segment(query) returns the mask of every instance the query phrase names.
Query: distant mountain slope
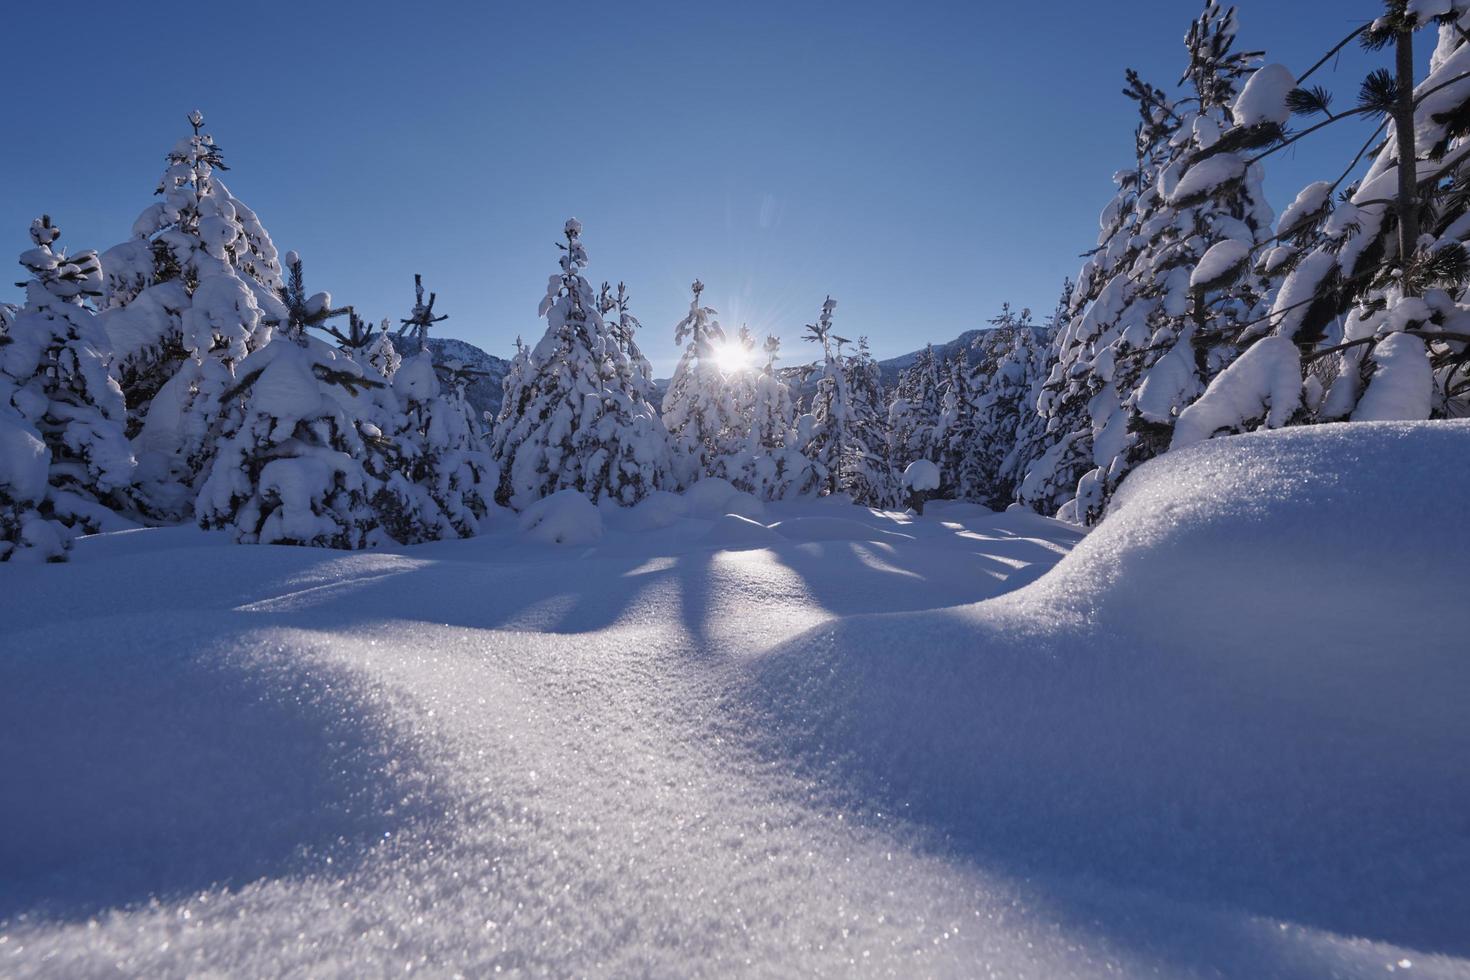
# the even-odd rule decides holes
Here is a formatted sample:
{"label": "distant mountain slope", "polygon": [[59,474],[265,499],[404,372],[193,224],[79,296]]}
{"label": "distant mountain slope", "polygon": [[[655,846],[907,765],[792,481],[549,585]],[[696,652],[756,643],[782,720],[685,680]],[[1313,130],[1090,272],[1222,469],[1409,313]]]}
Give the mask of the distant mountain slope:
{"label": "distant mountain slope", "polygon": [[509,361],[486,352],[473,344],[453,338],[430,337],[428,344],[436,365],[457,360],[472,370],[483,372],[483,376],[479,377],[467,387],[467,398],[477,412],[489,412],[492,416],[499,410],[502,399],[502,382],[510,366]]}

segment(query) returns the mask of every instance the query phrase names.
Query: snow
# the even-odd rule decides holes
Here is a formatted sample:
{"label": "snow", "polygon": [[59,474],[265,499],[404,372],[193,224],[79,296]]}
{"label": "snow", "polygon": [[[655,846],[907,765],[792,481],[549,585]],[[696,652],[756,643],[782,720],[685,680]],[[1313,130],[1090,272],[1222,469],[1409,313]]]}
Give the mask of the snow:
{"label": "snow", "polygon": [[1291,112],[1287,104],[1287,96],[1296,86],[1296,81],[1289,69],[1279,64],[1268,64],[1253,73],[1240,92],[1232,108],[1235,126],[1247,127],[1270,123],[1284,128],[1290,120]]}
{"label": "snow", "polygon": [[1302,382],[1300,353],[1286,336],[1270,336],[1262,339],[1249,348],[1223,372],[1214,379],[1200,398],[1181,412],[1174,430],[1170,449],[1178,449],[1209,439],[1218,432],[1240,432],[1249,425],[1259,423],[1271,428],[1283,426],[1300,405]]}
{"label": "snow", "polygon": [[520,515],[519,528],[529,540],[550,544],[580,546],[591,544],[602,538],[604,529],[601,513],[584,495],[574,489],[564,489],[537,501],[526,508]]}
{"label": "snow", "polygon": [[[66,566],[0,566],[0,767],[11,790],[0,810],[0,973],[13,977],[131,975],[741,975],[1375,977],[1409,959],[1415,976],[1465,976],[1470,877],[1466,609],[1422,583],[1462,578],[1470,532],[1445,488],[1470,480],[1470,423],[1377,423],[1304,428],[1215,440],[1141,466],[1092,536],[1033,514],[937,503],[921,518],[823,500],[767,503],[768,525],[845,530],[796,540],[725,517],[676,517],[656,530],[606,526],[600,539],[571,549],[531,539],[502,519],[483,536],[366,553],[227,544],[228,534],[179,527],[82,537]],[[589,513],[556,495],[546,517]]]}
{"label": "snow", "polygon": [[1168,196],[1169,204],[1181,207],[1204,199],[1218,192],[1222,185],[1241,180],[1246,176],[1246,163],[1238,154],[1222,153],[1202,159],[1189,168]]}
{"label": "snow", "polygon": [[1189,279],[1190,289],[1218,287],[1234,279],[1249,262],[1251,253],[1251,244],[1243,241],[1227,239],[1215,243],[1204,252]]}
{"label": "snow", "polygon": [[1376,344],[1372,356],[1374,372],[1352,415],[1353,421],[1383,421],[1424,419],[1430,416],[1434,386],[1433,373],[1424,342],[1419,337],[1395,332]]}
{"label": "snow", "polygon": [[937,490],[940,484],[940,473],[936,464],[926,459],[917,459],[907,465],[902,476],[902,483],[904,488],[915,491],[928,491]]}

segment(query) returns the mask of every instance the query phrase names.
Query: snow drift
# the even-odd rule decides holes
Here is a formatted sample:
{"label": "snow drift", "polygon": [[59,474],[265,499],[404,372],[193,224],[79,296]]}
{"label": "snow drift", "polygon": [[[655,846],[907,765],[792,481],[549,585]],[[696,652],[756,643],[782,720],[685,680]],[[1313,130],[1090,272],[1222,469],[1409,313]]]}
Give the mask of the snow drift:
{"label": "snow drift", "polygon": [[958,609],[847,619],[818,627],[767,657],[743,696],[771,730],[769,751],[799,755],[852,792],[939,827],[962,849],[1001,861],[1104,876],[1198,901],[1235,903],[1259,913],[1431,949],[1470,953],[1470,710],[1470,607],[1455,594],[1470,568],[1470,528],[1450,488],[1470,483],[1470,423],[1326,426],[1219,439],[1151,461],[1128,480],[1103,524],[1045,577],[1008,596]]}

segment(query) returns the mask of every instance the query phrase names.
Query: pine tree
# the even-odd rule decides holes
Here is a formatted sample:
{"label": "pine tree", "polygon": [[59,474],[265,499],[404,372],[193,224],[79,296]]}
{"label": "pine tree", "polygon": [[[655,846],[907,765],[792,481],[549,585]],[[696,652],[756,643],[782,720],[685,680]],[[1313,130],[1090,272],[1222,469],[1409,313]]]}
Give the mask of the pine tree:
{"label": "pine tree", "polygon": [[133,239],[102,254],[105,277],[102,322],[116,354],[112,369],[121,384],[128,409],[127,429],[139,461],[137,477],[143,506],[161,520],[181,520],[192,510],[195,488],[213,457],[211,433],[218,428],[222,394],[234,385],[234,367],[251,351],[260,348],[271,338],[268,325],[287,316],[277,296],[283,282],[275,248],[253,211],[232,196],[217,174],[226,169],[221,150],[202,129],[203,118],[196,110],[188,117],[194,132],[168,154],[169,165],[157,190],[160,200],[145,210],[133,226]]}
{"label": "pine tree", "polygon": [[421,275],[414,275],[415,303],[408,317],[401,320],[399,335],[407,346],[418,351],[403,359],[391,380],[398,411],[395,428],[389,434],[390,460],[373,499],[381,524],[396,541],[407,543],[478,534],[488,509],[486,496],[492,493],[488,447],[463,391],[471,376],[457,363],[435,366],[427,343],[431,325],[447,319],[447,315],[434,316],[435,293],[425,302]]}
{"label": "pine tree", "polygon": [[745,416],[746,441],[742,451],[726,457],[722,475],[738,488],[765,500],[780,500],[812,494],[819,489],[822,475],[802,451],[805,442],[799,430],[798,415],[787,383],[776,368],[780,347],[780,339],[768,335],[762,347],[764,356],[761,370],[752,374],[749,408]]}
{"label": "pine tree", "polygon": [[1016,312],[1007,302],[999,315],[991,319],[992,328],[980,337],[970,375],[972,414],[969,445],[961,469],[962,496],[1001,511],[1011,503],[1021,475],[1016,472],[1016,460],[1034,428],[1034,401],[1045,378],[1046,331],[1032,322],[1029,308]]}
{"label": "pine tree", "polygon": [[616,328],[609,328],[582,270],[588,264],[579,222],[573,218],[566,223],[560,274],[551,277],[539,312],[548,320],[547,331],[535,348],[519,360],[506,380],[505,399],[494,432],[492,455],[500,474],[497,502],[521,509],[550,494],[570,488],[586,494],[595,502],[604,498],[628,505],[667,482],[666,438],[650,406],[638,396],[628,350],[620,339],[620,331],[630,331],[636,320],[619,318]]}
{"label": "pine tree", "polygon": [[887,447],[887,401],[882,385],[880,368],[872,357],[866,337],[859,337],[856,354],[848,358],[844,366],[852,408],[852,452],[843,473],[844,489],[857,504],[877,508],[898,506],[901,494],[898,477],[889,461]]}
{"label": "pine tree", "polygon": [[702,282],[696,280],[691,287],[693,295],[689,311],[675,327],[675,343],[686,345],[662,402],[663,421],[669,433],[674,475],[681,486],[688,486],[703,477],[717,474],[717,460],[738,450],[743,435],[733,395],[717,363],[716,353],[727,340],[714,309],[701,305]]}
{"label": "pine tree", "polygon": [[230,530],[237,542],[300,545],[353,549],[369,546],[377,520],[369,502],[372,485],[363,463],[367,455],[363,427],[370,424],[370,401],[361,395],[382,383],[365,377],[362,368],[349,357],[306,332],[347,311],[333,307],[330,293],[306,294],[300,259],[291,252],[287,257],[289,277],[280,297],[287,316],[269,343],[247,356],[239,365],[239,380],[221,399],[227,406],[217,452],[196,501],[196,515],[201,527]]}
{"label": "pine tree", "polygon": [[[1470,4],[1459,2],[1436,5],[1387,0],[1384,16],[1358,27],[1332,50],[1358,39],[1370,50],[1393,49],[1394,66],[1373,71],[1363,82],[1357,106],[1333,113],[1328,91],[1304,83],[1332,54],[1293,81],[1285,67],[1269,66],[1273,76],[1295,84],[1262,85],[1247,107],[1257,113],[1324,115],[1326,120],[1279,139],[1258,157],[1281,151],[1324,127],[1360,117],[1378,121],[1376,130],[1336,181],[1320,181],[1305,187],[1279,222],[1276,245],[1259,263],[1281,281],[1269,313],[1244,327],[1238,340],[1245,350],[1180,417],[1170,445],[1180,447],[1220,434],[1315,421],[1417,419],[1470,414],[1470,331],[1463,326],[1469,313],[1470,168],[1463,153],[1470,130],[1470,79],[1465,71]],[[1415,33],[1437,22],[1440,35],[1426,76],[1415,85]],[[1332,199],[1366,154],[1373,158],[1365,174]]]}
{"label": "pine tree", "polygon": [[822,477],[823,491],[829,495],[844,492],[844,475],[851,465],[851,457],[861,449],[856,440],[852,398],[841,348],[849,340],[832,334],[832,316],[837,301],[828,296],[815,323],[808,324],[805,339],[817,345],[822,353],[822,362],[814,369],[818,378],[812,399],[811,432],[805,451]]}
{"label": "pine tree", "polygon": [[95,251],[85,251],[69,256],[52,248],[61,234],[47,215],[33,221],[30,234],[34,246],[19,258],[31,275],[24,303],[6,327],[0,352],[0,391],[5,397],[0,416],[5,435],[4,488],[0,504],[0,551],[7,558],[18,548],[40,558],[59,559],[71,535],[119,527],[114,510],[131,510],[130,490],[135,462],[123,428],[125,414],[122,392],[108,372],[108,343],[88,302],[101,293],[101,268]]}
{"label": "pine tree", "polygon": [[1268,238],[1273,217],[1261,189],[1262,170],[1245,152],[1280,135],[1279,122],[1253,119],[1250,126],[1231,128],[1231,106],[1257,52],[1235,52],[1235,14],[1208,0],[1186,39],[1192,95],[1174,100],[1129,72],[1126,94],[1140,105],[1136,171],[1119,176],[1120,193],[1104,213],[1099,250],[1084,266],[1072,301],[1073,318],[1057,339],[1057,360],[1041,399],[1052,445],[1031,467],[1021,491],[1028,504],[1080,523],[1095,523],[1121,478],[1140,462],[1166,449],[1176,417],[1234,357],[1233,337],[1264,305],[1266,282],[1252,272],[1251,252]]}
{"label": "pine tree", "polygon": [[902,473],[908,464],[918,459],[937,460],[937,448],[931,443],[940,410],[940,378],[938,361],[931,346],[926,346],[900,374],[888,412],[888,460],[895,472]]}

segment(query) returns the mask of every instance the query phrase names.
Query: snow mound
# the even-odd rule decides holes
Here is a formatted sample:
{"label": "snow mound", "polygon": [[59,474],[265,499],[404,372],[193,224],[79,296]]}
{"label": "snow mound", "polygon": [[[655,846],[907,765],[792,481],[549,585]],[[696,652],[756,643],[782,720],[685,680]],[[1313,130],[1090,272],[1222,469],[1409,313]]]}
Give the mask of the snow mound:
{"label": "snow mound", "polygon": [[716,520],[703,539],[705,543],[725,550],[743,550],[770,547],[777,539],[775,533],[767,526],[736,514],[727,514]]}
{"label": "snow mound", "polygon": [[526,538],[540,543],[577,546],[593,544],[602,538],[604,529],[602,516],[598,508],[579,491],[568,488],[536,501],[520,514],[519,527]]}
{"label": "snow mound", "polygon": [[1466,579],[1470,528],[1449,488],[1470,482],[1470,422],[1325,425],[1218,439],[1153,460],[1130,476],[1102,524],[1050,572],[1018,593],[952,610],[848,619],[816,628],[767,656],[745,692],[771,734],[771,752],[807,759],[812,771],[875,804],[938,826],[961,849],[1062,874],[1083,872],[1188,901],[1235,904],[1259,915],[1460,955],[1470,952],[1470,824],[1470,711],[1470,604],[1446,598],[1442,587]]}
{"label": "snow mound", "polygon": [[726,479],[706,476],[693,484],[682,494],[687,516],[702,519],[714,519],[733,514],[753,520],[764,517],[765,509],[764,503],[750,493],[741,491]]}
{"label": "snow mound", "polygon": [[689,502],[679,494],[661,490],[653,492],[630,508],[623,508],[609,501],[604,509],[612,515],[620,528],[635,531],[656,530],[671,526],[690,515]]}
{"label": "snow mound", "polygon": [[5,870],[0,896],[0,923],[18,909],[70,917],[125,903],[320,868],[394,832],[410,816],[430,813],[423,786],[405,780],[415,754],[394,733],[383,698],[357,670],[323,656],[291,631],[248,632],[221,626],[217,613],[155,614],[110,617],[111,641],[98,643],[96,621],[83,618],[10,633],[0,665],[0,712],[7,735],[0,743],[0,769],[13,787],[25,787],[25,805],[0,807],[0,864]]}

